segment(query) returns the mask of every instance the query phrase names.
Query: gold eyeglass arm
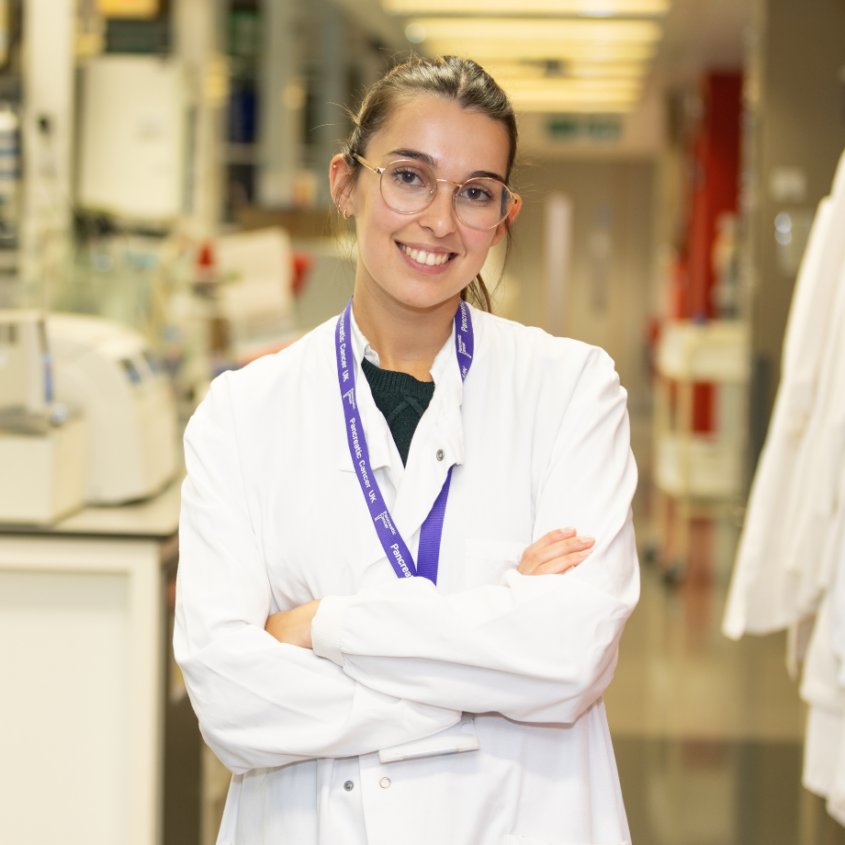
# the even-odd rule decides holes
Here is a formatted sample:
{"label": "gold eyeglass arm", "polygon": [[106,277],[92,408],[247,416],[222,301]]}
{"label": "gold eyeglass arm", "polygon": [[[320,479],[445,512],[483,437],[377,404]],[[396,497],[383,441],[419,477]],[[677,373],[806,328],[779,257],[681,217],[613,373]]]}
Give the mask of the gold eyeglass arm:
{"label": "gold eyeglass arm", "polygon": [[355,154],[354,157],[356,159],[365,167],[377,175],[381,176],[385,170],[385,168],[380,168],[375,166],[369,162],[359,155]]}

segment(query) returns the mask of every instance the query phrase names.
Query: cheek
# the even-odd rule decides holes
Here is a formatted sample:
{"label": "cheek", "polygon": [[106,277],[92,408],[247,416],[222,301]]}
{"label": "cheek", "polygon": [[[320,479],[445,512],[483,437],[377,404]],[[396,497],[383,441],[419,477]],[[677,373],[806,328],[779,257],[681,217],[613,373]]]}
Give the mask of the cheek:
{"label": "cheek", "polygon": [[489,231],[465,230],[463,234],[463,241],[466,247],[468,254],[472,256],[480,263],[479,266],[483,264],[492,245],[495,230]]}

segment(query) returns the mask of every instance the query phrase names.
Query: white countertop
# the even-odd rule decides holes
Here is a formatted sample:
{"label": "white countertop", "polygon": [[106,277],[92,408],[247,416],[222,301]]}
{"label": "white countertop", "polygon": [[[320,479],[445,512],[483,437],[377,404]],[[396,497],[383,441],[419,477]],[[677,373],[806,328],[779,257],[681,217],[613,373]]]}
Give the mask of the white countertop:
{"label": "white countertop", "polygon": [[11,524],[0,524],[0,534],[18,534],[130,537],[164,539],[175,535],[178,530],[183,473],[182,472],[159,493],[144,501],[117,506],[95,506],[87,507],[55,523],[46,526]]}

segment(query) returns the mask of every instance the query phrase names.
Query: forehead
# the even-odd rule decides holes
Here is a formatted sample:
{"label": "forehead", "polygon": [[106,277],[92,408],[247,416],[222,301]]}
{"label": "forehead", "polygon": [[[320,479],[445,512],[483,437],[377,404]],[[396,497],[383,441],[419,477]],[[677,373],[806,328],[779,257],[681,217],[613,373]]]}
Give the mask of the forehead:
{"label": "forehead", "polygon": [[427,154],[435,161],[439,175],[461,178],[468,173],[480,170],[493,172],[506,176],[509,151],[509,141],[507,131],[502,123],[474,110],[464,108],[454,100],[434,95],[421,95],[400,101],[381,130],[373,136],[367,148],[367,155],[372,158],[390,158],[390,153],[397,150],[414,150]]}

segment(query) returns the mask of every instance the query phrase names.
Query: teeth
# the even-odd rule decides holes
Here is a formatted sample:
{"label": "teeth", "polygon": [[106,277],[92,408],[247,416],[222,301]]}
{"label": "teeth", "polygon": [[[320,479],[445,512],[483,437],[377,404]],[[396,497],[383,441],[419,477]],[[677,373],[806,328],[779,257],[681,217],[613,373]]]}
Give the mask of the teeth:
{"label": "teeth", "polygon": [[412,249],[404,245],[400,245],[403,251],[413,260],[418,262],[427,266],[439,266],[445,263],[449,257],[449,253],[429,253],[423,250]]}

